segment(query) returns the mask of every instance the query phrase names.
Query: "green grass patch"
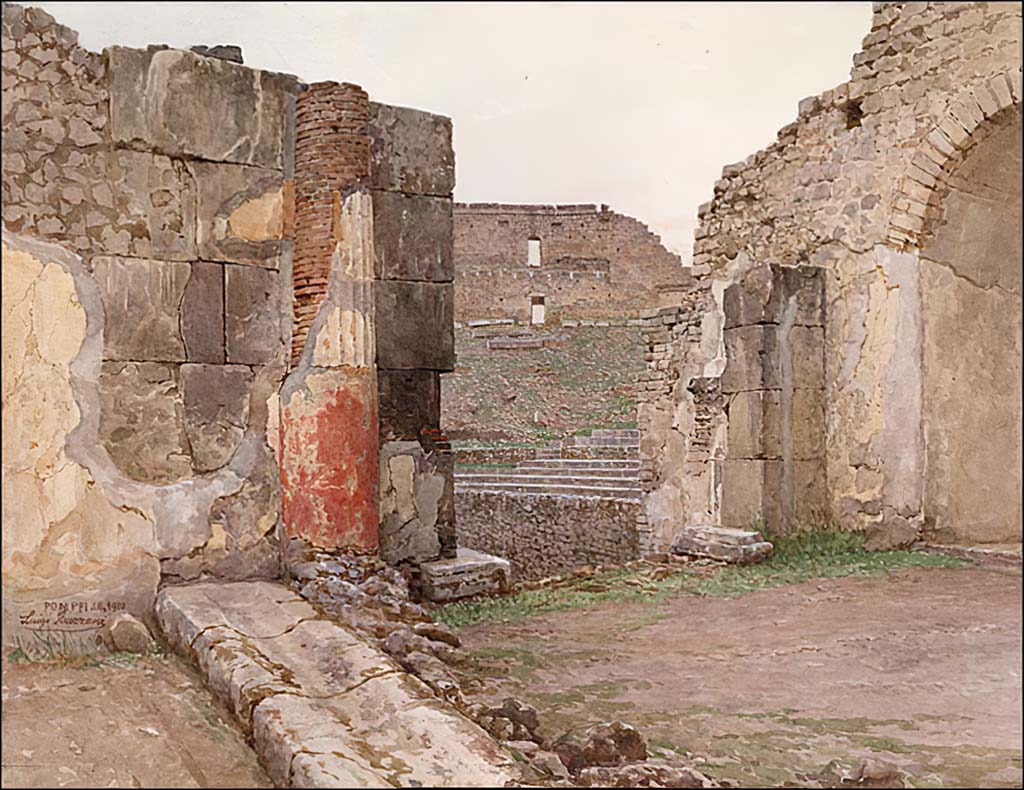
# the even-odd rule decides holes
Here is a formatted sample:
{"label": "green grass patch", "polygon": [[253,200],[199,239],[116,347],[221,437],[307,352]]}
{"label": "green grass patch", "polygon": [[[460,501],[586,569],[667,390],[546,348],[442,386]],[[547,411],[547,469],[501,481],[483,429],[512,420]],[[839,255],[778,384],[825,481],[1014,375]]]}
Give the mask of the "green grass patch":
{"label": "green grass patch", "polygon": [[670,596],[684,594],[704,596],[734,597],[755,591],[820,578],[884,575],[899,568],[918,567],[960,568],[965,562],[946,556],[910,551],[873,552],[865,550],[863,536],[857,533],[824,528],[771,537],[776,552],[767,561],[747,566],[721,565],[709,575],[684,566],[662,579],[655,579],[649,570],[617,569],[585,577],[572,578],[549,588],[522,591],[508,595],[454,603],[434,610],[435,618],[456,628],[490,621],[507,622],[547,613],[594,606],[604,603],[660,603]]}

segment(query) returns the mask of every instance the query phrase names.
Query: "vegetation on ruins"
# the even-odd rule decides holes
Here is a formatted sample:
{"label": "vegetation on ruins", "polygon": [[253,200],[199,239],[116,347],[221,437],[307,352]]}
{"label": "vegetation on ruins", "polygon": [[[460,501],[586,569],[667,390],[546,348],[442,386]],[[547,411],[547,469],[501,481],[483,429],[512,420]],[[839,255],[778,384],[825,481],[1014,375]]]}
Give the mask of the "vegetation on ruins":
{"label": "vegetation on ruins", "polygon": [[454,603],[434,611],[435,619],[457,627],[489,621],[510,621],[556,611],[594,606],[604,603],[660,603],[670,596],[683,595],[734,597],[758,590],[811,580],[849,576],[880,576],[900,568],[919,567],[960,567],[964,562],[947,556],[916,551],[867,551],[862,534],[825,526],[785,535],[768,535],[775,546],[775,554],[766,561],[752,565],[726,565],[705,560],[674,566],[643,561],[627,566],[584,575],[562,577],[543,586],[521,588],[513,594]]}

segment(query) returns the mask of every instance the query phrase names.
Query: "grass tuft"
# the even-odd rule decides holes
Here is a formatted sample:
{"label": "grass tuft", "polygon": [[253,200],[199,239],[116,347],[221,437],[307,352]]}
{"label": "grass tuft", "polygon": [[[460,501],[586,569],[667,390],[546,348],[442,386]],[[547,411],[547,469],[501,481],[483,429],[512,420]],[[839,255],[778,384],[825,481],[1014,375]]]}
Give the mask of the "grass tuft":
{"label": "grass tuft", "polygon": [[725,565],[710,569],[706,566],[682,567],[661,579],[654,578],[649,570],[616,569],[589,576],[569,579],[549,588],[523,591],[504,596],[483,598],[446,605],[434,611],[435,618],[455,628],[490,621],[506,622],[557,611],[590,607],[605,603],[658,603],[675,594],[733,597],[759,590],[821,578],[884,575],[899,568],[916,567],[961,567],[965,562],[947,556],[911,551],[872,552],[865,549],[863,535],[825,526],[782,536],[769,536],[775,547],[774,556],[763,562],[747,566]]}

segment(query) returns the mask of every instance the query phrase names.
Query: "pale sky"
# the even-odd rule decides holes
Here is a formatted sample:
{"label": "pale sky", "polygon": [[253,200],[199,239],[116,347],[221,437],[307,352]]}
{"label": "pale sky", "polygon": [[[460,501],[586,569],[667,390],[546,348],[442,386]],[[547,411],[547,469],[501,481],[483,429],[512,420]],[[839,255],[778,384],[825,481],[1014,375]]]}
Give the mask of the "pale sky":
{"label": "pale sky", "polygon": [[551,3],[25,2],[45,8],[61,22],[79,31],[82,45],[97,51],[110,44],[187,46],[226,43],[241,45],[246,65],[295,74],[306,82],[333,80],[359,83],[375,101],[414,107],[450,116],[454,126],[457,200],[518,203],[605,203],[650,225],[671,249],[689,258],[698,205],[708,200],[722,168],[773,142],[777,130],[795,119],[799,100],[844,82],[871,20],[871,3]]}

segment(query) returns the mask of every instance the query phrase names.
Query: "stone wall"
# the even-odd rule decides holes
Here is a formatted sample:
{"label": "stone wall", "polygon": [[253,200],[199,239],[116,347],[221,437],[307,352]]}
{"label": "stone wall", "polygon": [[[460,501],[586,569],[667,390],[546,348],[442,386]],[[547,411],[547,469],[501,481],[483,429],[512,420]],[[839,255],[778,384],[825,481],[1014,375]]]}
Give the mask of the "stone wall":
{"label": "stone wall", "polygon": [[91,649],[106,615],[123,609],[148,618],[160,574],[171,579],[273,575],[277,572],[278,473],[267,439],[268,402],[284,372],[289,325],[282,319],[291,262],[284,194],[291,167],[290,109],[297,86],[295,79],[177,50],[108,48],[102,55],[79,48],[76,35],[43,12],[5,3],[3,25],[4,415],[4,640],[36,647],[54,644],[65,650]]}
{"label": "stone wall", "polygon": [[[437,373],[452,366],[452,297],[450,239],[451,121],[427,113],[373,104],[359,87],[335,82],[304,86],[295,79],[206,55],[161,47],[86,52],[75,34],[38,9],[3,5],[3,202],[4,642],[41,654],[94,650],[107,617],[126,610],[149,621],[160,582],[278,576],[281,530],[319,545],[377,552],[379,521],[394,503],[406,514],[408,493],[392,474],[383,492],[377,478],[383,442],[395,424],[415,433],[413,482],[416,517],[434,531],[434,557],[452,541],[451,457],[437,431],[440,410]],[[401,412],[413,392],[424,392],[414,412]],[[396,382],[395,369],[414,380]]]}
{"label": "stone wall", "polygon": [[[597,205],[555,205],[456,204],[454,215],[454,240],[456,281],[455,312],[459,321],[483,318],[513,318],[528,324],[531,319],[531,296],[543,296],[547,322],[561,318],[602,318],[627,315],[634,317],[639,310],[657,304],[657,287],[689,280],[678,256],[663,247],[659,237],[637,220]],[[539,266],[528,266],[528,240],[540,241]]]}
{"label": "stone wall", "polygon": [[802,526],[816,526],[828,521],[824,435],[824,272],[812,267],[771,267],[755,269],[739,282],[728,287],[724,294],[726,366],[720,381],[727,421],[726,452],[722,467],[722,525],[750,529],[754,524],[780,534]]}
{"label": "stone wall", "polygon": [[[666,524],[674,516],[721,518],[720,510],[685,507],[691,484],[683,473],[692,429],[687,381],[721,378],[726,359],[723,300],[725,289],[758,267],[813,265],[826,271],[825,377],[825,437],[829,517],[844,526],[867,530],[872,546],[905,544],[917,538],[929,523],[925,471],[942,452],[931,441],[925,413],[939,383],[928,382],[929,355],[940,354],[969,376],[991,377],[992,368],[964,350],[974,345],[969,322],[943,322],[960,340],[943,339],[921,311],[934,270],[921,251],[951,211],[947,196],[973,147],[1005,125],[1020,124],[1020,5],[1009,3],[913,3],[875,3],[872,27],[855,59],[850,81],[800,103],[797,120],[780,131],[776,143],[723,170],[712,200],[700,208],[694,247],[694,273],[700,278],[687,298],[706,319],[700,343],[690,329],[673,337],[671,359],[660,359],[679,381],[640,406],[640,422],[648,449],[678,446],[674,462],[656,471],[650,485],[659,496],[648,505],[648,515],[657,510]],[[1019,309],[1020,249],[999,243],[1018,279],[1007,286],[1007,299]],[[1019,512],[1019,451],[1008,451],[1002,462]],[[970,431],[978,393],[954,407],[957,429]],[[1020,410],[1006,402],[996,407],[1000,423],[1019,433]],[[1008,310],[995,334],[1012,339],[1019,331]],[[987,222],[974,216],[965,228],[980,238],[986,235]],[[724,460],[728,441],[721,435],[711,453]],[[1010,234],[1019,237],[1019,215],[1009,211]],[[1020,539],[1019,519],[1002,533]],[[1019,195],[1019,171],[1010,179]],[[967,261],[952,266],[957,277]],[[981,387],[990,393],[1004,384]]]}
{"label": "stone wall", "polygon": [[563,573],[582,566],[625,562],[639,557],[639,544],[636,526],[640,502],[602,498],[549,496],[479,492],[460,492],[455,496],[459,545],[503,557],[511,562],[514,581],[538,579]]}

